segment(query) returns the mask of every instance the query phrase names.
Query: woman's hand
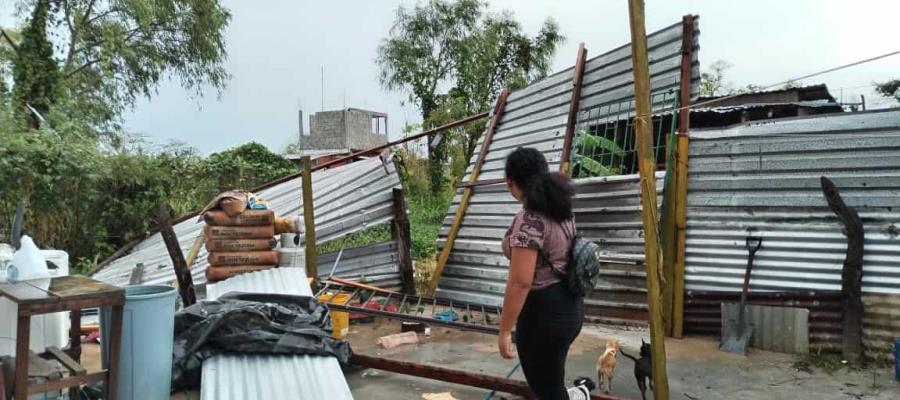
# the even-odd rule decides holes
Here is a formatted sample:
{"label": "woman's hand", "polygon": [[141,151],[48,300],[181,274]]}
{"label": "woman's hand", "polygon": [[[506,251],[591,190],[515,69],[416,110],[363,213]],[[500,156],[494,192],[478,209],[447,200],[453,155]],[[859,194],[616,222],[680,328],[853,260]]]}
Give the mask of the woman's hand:
{"label": "woman's hand", "polygon": [[504,359],[514,359],[517,355],[515,350],[513,349],[512,338],[512,333],[509,331],[503,331],[505,332],[500,332],[498,341],[499,351],[501,355]]}

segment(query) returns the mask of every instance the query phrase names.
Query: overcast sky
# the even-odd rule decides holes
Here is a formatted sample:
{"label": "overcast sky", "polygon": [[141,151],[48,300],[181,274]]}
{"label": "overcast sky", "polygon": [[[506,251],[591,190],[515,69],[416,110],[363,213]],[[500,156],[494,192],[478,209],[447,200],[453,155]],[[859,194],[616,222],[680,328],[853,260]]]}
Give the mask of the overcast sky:
{"label": "overcast sky", "polygon": [[[234,76],[220,99],[213,90],[198,100],[173,83],[165,83],[153,99],[139,102],[134,112],[126,115],[126,127],[159,143],[178,139],[207,154],[252,140],[259,141],[278,151],[297,138],[297,107],[309,113],[321,110],[320,70],[324,67],[324,109],[355,107],[388,112],[391,138],[398,137],[405,122],[418,122],[417,109],[403,105],[404,95],[380,89],[374,60],[378,44],[391,28],[395,11],[400,4],[413,5],[414,1],[331,0],[325,1],[270,0],[266,1],[224,0],[234,16],[227,31],[228,71]],[[684,14],[692,13],[700,15],[700,60],[702,70],[715,60],[726,60],[734,65],[726,76],[733,85],[769,84],[900,49],[899,1],[790,1],[648,0],[645,7],[648,33],[679,21]],[[555,56],[553,71],[573,65],[578,42],[585,41],[589,58],[630,41],[626,0],[606,1],[589,0],[567,1],[492,0],[490,10],[510,9],[531,35],[547,17],[555,18],[567,40]],[[892,77],[900,78],[900,55],[802,82],[806,84],[827,83],[832,94],[849,102],[864,93],[869,103],[884,106],[891,104],[876,97],[870,83]]]}

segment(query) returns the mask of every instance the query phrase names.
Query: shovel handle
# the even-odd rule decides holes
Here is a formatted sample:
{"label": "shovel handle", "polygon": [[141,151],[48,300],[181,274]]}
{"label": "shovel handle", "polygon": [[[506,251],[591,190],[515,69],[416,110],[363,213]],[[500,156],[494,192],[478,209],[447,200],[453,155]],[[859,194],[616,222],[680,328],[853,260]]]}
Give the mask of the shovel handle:
{"label": "shovel handle", "polygon": [[742,287],[740,307],[742,311],[746,300],[749,288],[749,284],[752,268],[752,267],[756,252],[761,248],[763,237],[751,237],[746,238],[746,246],[749,252],[748,261],[744,277],[744,281]]}

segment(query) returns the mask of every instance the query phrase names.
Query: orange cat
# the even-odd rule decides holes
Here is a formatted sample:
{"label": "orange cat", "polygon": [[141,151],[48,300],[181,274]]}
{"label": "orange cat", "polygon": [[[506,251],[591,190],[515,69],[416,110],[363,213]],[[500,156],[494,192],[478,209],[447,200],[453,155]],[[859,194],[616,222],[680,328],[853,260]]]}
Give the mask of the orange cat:
{"label": "orange cat", "polygon": [[605,393],[609,393],[612,388],[611,384],[617,362],[617,357],[619,350],[619,342],[614,340],[608,340],[606,343],[606,348],[604,353],[598,358],[596,366],[598,377],[598,388],[603,389],[605,381],[607,383]]}

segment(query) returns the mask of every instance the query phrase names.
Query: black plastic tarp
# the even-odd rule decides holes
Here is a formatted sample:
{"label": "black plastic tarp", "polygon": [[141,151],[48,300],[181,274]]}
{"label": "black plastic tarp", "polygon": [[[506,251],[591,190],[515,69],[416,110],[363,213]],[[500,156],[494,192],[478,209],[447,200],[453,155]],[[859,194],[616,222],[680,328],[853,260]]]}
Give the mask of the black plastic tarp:
{"label": "black plastic tarp", "polygon": [[332,356],[337,358],[341,364],[347,365],[351,351],[348,343],[331,337],[331,323],[327,308],[313,297],[254,293],[229,293],[214,301],[203,301],[177,312],[175,319],[172,390],[181,390],[199,387],[202,361],[219,354],[286,354]]}

